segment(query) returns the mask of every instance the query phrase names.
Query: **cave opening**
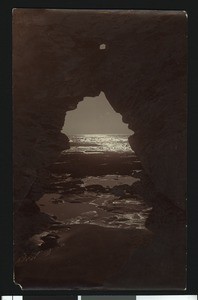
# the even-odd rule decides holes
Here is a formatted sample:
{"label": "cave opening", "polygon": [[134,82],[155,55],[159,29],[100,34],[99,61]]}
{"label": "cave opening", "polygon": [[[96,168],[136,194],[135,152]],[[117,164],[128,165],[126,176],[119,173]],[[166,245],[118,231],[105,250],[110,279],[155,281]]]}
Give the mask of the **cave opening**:
{"label": "cave opening", "polygon": [[148,216],[149,208],[137,191],[140,184],[142,165],[129,144],[128,139],[133,133],[122,120],[122,116],[113,109],[102,91],[97,97],[86,97],[80,102],[75,110],[71,110],[66,112],[65,122],[61,132],[69,138],[69,145],[68,149],[63,150],[58,159],[50,168],[51,176],[51,181],[49,191],[38,201],[41,211],[51,215],[55,215],[58,220],[69,225],[76,224],[87,224],[105,227],[129,229],[141,229],[145,228],[145,221]]}
{"label": "cave opening", "polygon": [[102,50],[106,50],[106,44],[100,44],[99,49]]}
{"label": "cave opening", "polygon": [[[24,289],[82,289],[86,288],[104,290],[185,289],[186,285],[186,217],[185,212],[186,170],[186,15],[182,12],[144,11],[62,10],[15,9],[13,13],[13,94],[14,111],[13,120],[14,169],[15,275],[16,280]],[[62,131],[66,111],[66,123],[69,119],[70,109],[74,109],[79,101],[86,102],[85,96],[96,96],[100,90],[104,91],[109,102],[117,112],[122,113],[123,119],[136,133],[128,140],[134,150],[120,152],[98,151],[99,146],[91,144],[83,151],[74,151],[75,140],[69,141]],[[109,142],[109,135],[113,132],[105,133],[108,137],[101,145],[111,147],[116,142]],[[126,176],[135,182],[126,183]],[[78,122],[79,128],[83,128],[83,122]],[[95,97],[91,101],[96,104]],[[89,113],[87,119],[93,115]]]}
{"label": "cave opening", "polygon": [[[97,152],[102,150],[102,144],[103,146],[103,151],[114,152],[134,152],[131,148],[128,142],[128,137],[134,133],[133,131],[128,128],[128,125],[123,122],[121,114],[117,113],[110,104],[105,95],[102,91],[99,96],[93,97],[84,97],[83,101],[79,102],[77,108],[74,110],[67,111],[64,124],[61,132],[69,137],[70,143],[70,151],[77,151],[77,149],[72,146],[78,142],[78,139],[85,140],[90,141],[87,146],[92,143],[92,147],[94,147]],[[89,149],[84,148],[84,152],[89,152]],[[99,140],[100,140],[100,146],[95,141]],[[90,151],[95,150],[92,148],[90,148]],[[85,141],[84,146],[86,146],[86,141]],[[80,147],[79,149],[83,151]],[[120,141],[117,139],[120,138]]]}

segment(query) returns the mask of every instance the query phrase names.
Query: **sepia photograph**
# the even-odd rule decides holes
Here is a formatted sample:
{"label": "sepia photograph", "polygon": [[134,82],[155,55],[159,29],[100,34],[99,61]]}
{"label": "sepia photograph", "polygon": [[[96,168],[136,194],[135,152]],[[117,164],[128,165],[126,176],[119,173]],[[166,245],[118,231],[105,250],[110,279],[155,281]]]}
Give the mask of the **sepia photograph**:
{"label": "sepia photograph", "polygon": [[187,188],[186,184],[187,106],[187,15],[185,11],[158,10],[99,10],[15,8],[12,12],[12,61],[13,127],[13,186],[14,282],[24,289],[53,289],[102,291],[121,290],[186,290],[186,231],[187,221],[186,214]]}

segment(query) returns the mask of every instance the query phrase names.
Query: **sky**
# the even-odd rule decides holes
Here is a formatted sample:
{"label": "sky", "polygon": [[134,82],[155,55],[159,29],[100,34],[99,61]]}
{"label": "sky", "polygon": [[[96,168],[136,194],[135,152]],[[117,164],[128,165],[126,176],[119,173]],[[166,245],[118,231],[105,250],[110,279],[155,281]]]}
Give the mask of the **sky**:
{"label": "sky", "polygon": [[102,91],[99,96],[95,97],[86,97],[78,104],[77,109],[67,112],[65,120],[65,123],[63,127],[62,132],[69,135],[76,134],[128,134],[130,135],[134,132],[128,129],[128,125],[122,122],[122,116],[118,113],[116,113],[106,98],[104,93]]}

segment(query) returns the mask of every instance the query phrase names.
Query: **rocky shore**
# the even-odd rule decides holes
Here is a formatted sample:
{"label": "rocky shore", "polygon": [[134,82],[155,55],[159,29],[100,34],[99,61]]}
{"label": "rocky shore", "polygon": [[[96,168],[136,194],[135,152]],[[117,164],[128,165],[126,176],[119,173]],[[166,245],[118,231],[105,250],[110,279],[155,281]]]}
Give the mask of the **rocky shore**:
{"label": "rocky shore", "polygon": [[[185,289],[186,275],[186,160],[187,78],[187,17],[185,11],[99,10],[76,10],[20,9],[13,10],[13,146],[14,206],[15,280],[25,287],[54,287],[56,279],[63,287],[79,286],[90,287],[103,285],[103,289],[109,288],[118,289],[126,288],[169,289]],[[144,171],[138,173],[139,181],[116,184],[108,187],[84,177],[111,176],[111,183],[116,181],[115,176],[137,176],[123,172],[141,168],[139,161],[122,157],[121,165],[112,156],[105,161],[104,157],[90,156],[73,156],[71,165],[64,160],[53,165],[61,151],[69,148],[69,140],[61,131],[68,111],[76,109],[79,102],[85,98],[98,96],[102,91],[114,110],[122,115],[122,119],[134,133],[129,139],[129,143],[141,162]],[[148,216],[144,216],[144,229],[118,228],[119,225],[131,227],[131,222],[119,220],[127,217],[122,204],[125,200],[130,210],[138,207],[137,203],[141,202],[140,211],[144,210],[144,206],[153,207]],[[96,278],[91,267],[87,268],[86,282],[82,283],[83,277],[75,277],[80,271],[81,262],[87,261],[89,255],[93,255],[93,262],[102,269]],[[94,205],[91,193],[99,193],[103,196],[102,209],[95,201],[95,210],[99,217],[92,213],[91,224],[85,224],[88,218],[83,205],[88,209]],[[57,208],[57,216],[67,205],[67,221],[50,213],[50,205]],[[83,237],[83,230],[91,232],[86,242],[90,246],[97,244],[91,253],[86,252]],[[136,246],[127,245],[127,232],[131,232],[131,240],[136,241],[136,233],[141,231],[144,237],[141,241],[139,234]],[[64,198],[48,199],[48,205],[39,201],[46,201],[45,194],[61,193]],[[38,234],[42,234],[42,238],[36,237],[40,242],[39,250],[37,243],[30,244],[29,239]],[[102,244],[106,245],[106,257],[99,260],[99,249],[102,254]],[[72,283],[65,279],[61,282],[62,275],[68,276],[67,269],[71,273]],[[108,256],[114,266],[119,262],[120,270],[114,269],[106,260]],[[91,198],[82,204],[83,192]],[[70,237],[72,241],[66,242],[68,232],[77,234]],[[114,188],[115,185],[129,184],[125,192],[125,187]],[[62,233],[53,227],[66,226]],[[64,242],[61,247],[57,246],[63,235]],[[68,266],[70,259],[74,267],[72,272]],[[101,237],[96,239],[91,228]],[[103,44],[107,46],[103,52],[99,46]],[[95,168],[88,167],[95,159]],[[74,208],[74,204],[81,207],[79,212]],[[69,250],[75,255],[72,259],[68,254]],[[77,243],[81,249],[76,256]],[[111,202],[111,197],[116,197],[116,203]],[[101,226],[101,220],[105,220],[105,226]],[[114,175],[116,165],[119,173]],[[114,228],[106,226],[113,222]],[[55,177],[50,179],[52,170]],[[100,178],[103,183],[107,178]],[[55,260],[59,257],[56,268]],[[79,264],[73,263],[76,258]],[[115,214],[112,220],[110,214]],[[77,196],[73,197],[75,191]],[[76,201],[81,203],[70,203]]]}
{"label": "rocky shore", "polygon": [[[181,273],[174,273],[185,266],[185,245],[183,245],[184,235],[183,229],[184,217],[177,210],[173,211],[172,204],[168,207],[166,198],[164,210],[160,210],[164,198],[157,193],[149,180],[144,173],[140,163],[134,154],[104,153],[96,154],[68,153],[60,156],[57,162],[49,167],[50,173],[46,187],[46,192],[37,203],[38,213],[32,216],[27,216],[29,226],[34,223],[34,228],[25,245],[24,254],[18,256],[15,268],[15,274],[16,282],[20,283],[25,289],[39,287],[45,288],[88,289],[125,289],[155,286],[160,288],[168,284],[173,287],[181,284]],[[183,237],[177,241],[177,247],[175,243],[176,234]],[[160,202],[160,209],[156,204],[156,197]],[[158,268],[160,263],[167,271]],[[155,209],[151,208],[155,205]]]}

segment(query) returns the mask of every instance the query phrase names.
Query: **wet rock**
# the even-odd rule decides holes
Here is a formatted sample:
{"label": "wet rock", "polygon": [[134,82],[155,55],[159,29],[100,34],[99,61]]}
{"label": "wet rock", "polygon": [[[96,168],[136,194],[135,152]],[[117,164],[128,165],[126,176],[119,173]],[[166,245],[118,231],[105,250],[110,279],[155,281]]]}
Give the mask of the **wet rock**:
{"label": "wet rock", "polygon": [[66,230],[70,230],[70,227],[68,225],[64,223],[59,223],[61,224],[52,224],[50,228],[51,229],[59,229],[64,228]]}
{"label": "wet rock", "polygon": [[92,184],[94,185],[89,185],[84,188],[88,191],[90,191],[104,193],[105,193],[109,192],[109,188],[106,188],[101,185],[97,184]]}
{"label": "wet rock", "polygon": [[98,216],[98,215],[97,211],[89,211],[81,214],[83,215],[81,216],[85,217],[94,218]]}
{"label": "wet rock", "polygon": [[48,234],[45,236],[41,237],[41,241],[42,239],[44,243],[41,244],[40,248],[43,250],[45,250],[56,247],[58,246],[58,242],[57,241],[59,237],[58,235],[51,233],[49,234]]}
{"label": "wet rock", "polygon": [[82,203],[82,201],[81,200],[73,199],[75,200],[70,200],[66,202],[73,203]]}
{"label": "wet rock", "polygon": [[119,217],[118,220],[119,222],[123,222],[128,220],[128,218],[124,217]]}
{"label": "wet rock", "polygon": [[52,218],[56,220],[57,220],[57,216],[53,215],[51,215]]}
{"label": "wet rock", "polygon": [[64,201],[60,199],[55,199],[51,201],[52,203],[57,204],[64,203]]}
{"label": "wet rock", "polygon": [[71,188],[67,190],[64,190],[64,195],[69,194],[80,194],[84,193],[85,189],[86,188],[76,187],[78,188],[74,187],[76,188]]}
{"label": "wet rock", "polygon": [[111,188],[111,193],[115,195],[117,197],[124,197],[126,194],[126,189],[121,186],[113,186],[115,187]]}
{"label": "wet rock", "polygon": [[53,183],[49,186],[48,191],[56,193],[56,192],[64,194],[70,193],[74,193],[78,194],[79,193],[83,193],[85,190],[85,188],[82,181],[78,180],[80,181],[75,181],[67,182],[63,181],[58,183],[60,184],[54,183]]}

